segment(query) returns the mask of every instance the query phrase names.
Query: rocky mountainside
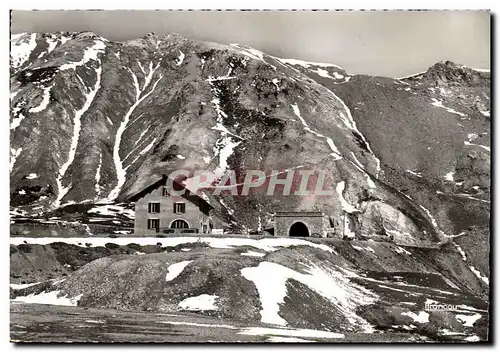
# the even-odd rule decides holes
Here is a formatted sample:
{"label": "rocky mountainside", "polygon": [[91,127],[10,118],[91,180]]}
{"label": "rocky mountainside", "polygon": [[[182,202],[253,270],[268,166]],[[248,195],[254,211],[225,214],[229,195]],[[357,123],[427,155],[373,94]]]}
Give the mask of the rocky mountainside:
{"label": "rocky mountainside", "polygon": [[[197,326],[190,317],[181,314],[194,311],[199,318],[203,316],[217,317],[217,321],[198,327],[233,326],[248,324],[275,329],[310,329],[313,337],[325,333],[339,334],[343,342],[354,341],[369,342],[375,339],[392,341],[397,333],[407,341],[486,341],[488,333],[488,311],[487,294],[479,279],[469,270],[467,261],[450,245],[437,249],[403,247],[387,242],[330,239],[252,238],[116,238],[86,238],[60,240],[53,244],[51,238],[29,239],[31,243],[23,243],[22,237],[11,240],[11,279],[22,283],[11,285],[12,307],[15,311],[19,304],[26,304],[25,310],[40,309],[35,303],[48,305],[51,312],[58,311],[58,306],[83,307],[97,310],[93,318],[100,316],[99,331],[116,334],[115,319],[117,312],[146,312],[149,316],[149,324],[159,321],[161,313],[179,318],[181,324]],[[64,336],[71,340],[83,335],[88,339],[104,338],[86,330],[86,322],[77,317],[78,310],[71,310],[69,324],[80,323],[77,331],[67,332],[61,325],[61,315],[56,315],[57,325],[55,329],[48,319],[29,319],[13,327],[13,335],[22,341],[37,340],[48,330],[57,332],[49,338],[58,339]],[[158,326],[158,337],[168,338],[169,330]],[[263,335],[279,335],[288,331],[266,330]],[[430,309],[431,304],[447,306],[446,310]],[[138,328],[128,328],[130,340]],[[220,335],[211,340],[228,341],[227,337]],[[192,335],[181,336],[190,340]]]}
{"label": "rocky mountainside", "polygon": [[[269,196],[262,192],[253,192],[248,196],[233,196],[225,191],[221,195],[205,194],[220,216],[235,228],[258,232],[272,225],[272,212],[279,210],[321,210],[330,216],[330,226],[349,235],[380,240],[393,239],[402,244],[432,245],[452,237],[472,233],[487,245],[489,233],[490,125],[490,74],[447,62],[437,64],[424,73],[399,79],[350,74],[338,66],[277,58],[243,45],[225,45],[190,40],[175,34],[161,35],[152,34],[126,42],[113,42],[89,32],[16,35],[11,37],[11,150],[10,167],[12,212],[19,217],[52,216],[81,205],[90,208],[97,203],[126,202],[129,197],[175,169],[209,170],[217,181],[227,169],[235,170],[238,181],[243,180],[247,170],[261,170],[270,175],[273,171],[296,170],[325,171],[327,188],[335,191],[329,196],[289,196],[279,193]],[[346,215],[349,225],[344,231],[341,218]]]}

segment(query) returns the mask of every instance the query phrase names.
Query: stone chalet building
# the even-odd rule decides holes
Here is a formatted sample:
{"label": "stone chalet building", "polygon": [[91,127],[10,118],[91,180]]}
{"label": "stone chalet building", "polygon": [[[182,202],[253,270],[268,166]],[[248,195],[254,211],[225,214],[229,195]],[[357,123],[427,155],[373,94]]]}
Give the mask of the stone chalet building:
{"label": "stone chalet building", "polygon": [[[135,202],[135,218],[134,233],[138,235],[150,235],[158,233],[173,234],[203,233],[208,234],[214,226],[221,226],[220,221],[211,216],[213,208],[208,202],[195,194],[191,194],[188,190],[181,196],[171,196],[170,191],[167,187],[167,176],[164,176],[158,181],[131,197],[130,200]],[[182,186],[177,183],[179,187],[174,187],[180,190]]]}
{"label": "stone chalet building", "polygon": [[[154,235],[158,233],[169,234],[211,234],[213,228],[222,230],[223,222],[213,214],[213,208],[207,201],[195,194],[191,194],[188,190],[181,196],[171,196],[170,191],[167,187],[167,175],[158,181],[131,197],[130,200],[135,202],[135,219],[134,234],[139,235]],[[275,212],[275,218],[274,235],[278,237],[327,237],[326,218],[322,212]],[[175,188],[180,190],[183,186],[174,182]]]}

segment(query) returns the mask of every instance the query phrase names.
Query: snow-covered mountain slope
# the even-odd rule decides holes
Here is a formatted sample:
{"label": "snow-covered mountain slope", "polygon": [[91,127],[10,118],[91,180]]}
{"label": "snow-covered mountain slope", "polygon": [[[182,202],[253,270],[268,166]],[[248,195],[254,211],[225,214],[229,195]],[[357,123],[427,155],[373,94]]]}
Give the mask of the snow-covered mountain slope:
{"label": "snow-covered mountain slope", "polygon": [[[197,312],[202,315],[228,319],[235,323],[267,324],[277,329],[294,328],[319,330],[328,333],[390,334],[396,332],[425,336],[432,341],[465,340],[469,339],[486,340],[488,332],[488,305],[485,300],[486,294],[480,280],[468,268],[461,255],[451,246],[426,250],[370,241],[314,240],[283,238],[219,238],[172,237],[168,238],[91,238],[67,239],[33,238],[11,238],[12,279],[22,283],[35,280],[39,283],[11,285],[11,297],[14,303],[33,303],[159,313]],[[446,305],[446,310],[430,309],[434,305]],[[79,252],[86,255],[75,256]]]}
{"label": "snow-covered mountain slope", "polygon": [[489,211],[489,75],[447,63],[434,66],[427,73],[402,80],[387,78],[352,75],[336,65],[277,58],[243,45],[229,45],[192,41],[175,34],[150,35],[123,43],[109,41],[92,33],[15,34],[11,40],[11,204],[18,212],[39,215],[71,204],[121,201],[175,169],[208,170],[218,177],[227,169],[235,170],[238,181],[243,180],[246,170],[279,171],[292,169],[326,171],[326,186],[335,191],[331,196],[285,196],[280,193],[270,196],[258,192],[242,197],[208,195],[213,206],[233,226],[254,231],[270,226],[271,213],[278,210],[321,210],[330,216],[330,226],[341,229],[341,216],[346,213],[353,231],[360,236],[395,239],[406,244],[434,243],[467,230],[471,226],[486,226]]}

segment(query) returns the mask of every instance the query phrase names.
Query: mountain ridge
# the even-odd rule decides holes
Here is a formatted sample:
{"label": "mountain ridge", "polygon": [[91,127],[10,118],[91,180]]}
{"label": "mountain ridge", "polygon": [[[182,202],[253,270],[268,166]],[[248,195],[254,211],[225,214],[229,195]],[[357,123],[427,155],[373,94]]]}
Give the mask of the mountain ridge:
{"label": "mountain ridge", "polygon": [[[13,37],[14,53],[11,80],[11,199],[15,211],[39,214],[70,204],[120,201],[176,168],[206,169],[215,173],[228,169],[240,170],[240,176],[248,169],[286,169],[304,164],[327,170],[331,176],[327,183],[333,188],[344,180],[346,186],[338,200],[267,198],[257,194],[244,201],[225,197],[209,199],[230,224],[256,229],[254,218],[269,225],[272,212],[281,209],[325,209],[335,226],[339,228],[338,217],[343,213],[342,198],[363,212],[351,215],[354,232],[372,236],[371,232],[396,233],[400,238],[410,228],[411,237],[424,228],[441,238],[457,234],[469,226],[453,224],[441,199],[436,210],[435,198],[451,194],[475,202],[464,206],[475,213],[485,214],[478,202],[489,199],[489,156],[487,143],[489,96],[476,95],[489,86],[489,74],[477,73],[480,86],[456,86],[451,83],[462,76],[451,75],[447,81],[384,78],[350,74],[336,65],[277,58],[247,46],[192,41],[176,34],[160,36],[152,34],[124,42],[111,42],[91,32],[57,34],[26,34]],[[404,118],[393,119],[384,100],[394,96],[400,115],[425,109],[421,118],[429,129],[445,116],[448,124],[454,122],[457,136],[464,134],[457,124],[477,126],[462,137],[465,141],[444,153],[431,154],[460,166],[448,176],[427,163],[415,146],[422,144],[436,145],[446,129],[436,135],[412,133],[414,144],[403,159],[399,157],[403,141],[386,142],[379,124],[400,125],[405,137],[411,123]],[[444,63],[441,74],[461,70],[474,77],[466,68]],[[373,225],[377,217],[391,225]],[[467,182],[460,185],[465,175],[476,175]],[[396,219],[402,216],[407,224],[401,226]],[[457,159],[457,151],[463,149],[464,156]],[[381,108],[382,120],[374,116]],[[23,147],[24,141],[30,141],[33,146]],[[42,115],[48,116],[50,121],[41,120]],[[418,168],[412,160],[421,160]]]}

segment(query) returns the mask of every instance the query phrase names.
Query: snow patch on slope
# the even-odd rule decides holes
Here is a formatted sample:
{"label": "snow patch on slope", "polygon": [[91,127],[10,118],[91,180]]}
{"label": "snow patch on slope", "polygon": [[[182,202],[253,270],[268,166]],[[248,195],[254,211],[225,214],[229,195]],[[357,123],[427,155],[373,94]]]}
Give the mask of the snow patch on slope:
{"label": "snow patch on slope", "polygon": [[278,60],[281,62],[286,64],[297,65],[301,66],[305,68],[309,68],[310,66],[327,67],[335,67],[335,68],[343,70],[342,68],[336,65],[327,63],[310,62],[296,59],[283,59],[279,58]]}
{"label": "snow patch on slope", "polygon": [[185,299],[178,304],[179,308],[183,310],[193,311],[197,311],[218,310],[218,308],[215,303],[216,299],[218,299],[217,295],[204,294],[194,297],[190,297]]}
{"label": "snow patch on slope", "polygon": [[[52,86],[51,86],[43,89],[43,95],[42,100],[38,106],[36,107],[31,108],[29,111],[31,113],[37,113],[41,112],[46,109],[50,101],[50,92],[52,88]],[[12,130],[12,125],[11,128]]]}
{"label": "snow patch on slope", "polygon": [[61,296],[63,297],[58,297],[60,291],[53,291],[49,292],[43,292],[37,295],[33,294],[26,296],[19,296],[12,300],[12,302],[16,303],[39,304],[43,304],[65,306],[77,306],[79,300],[81,299],[82,295],[80,295],[73,297]]}
{"label": "snow patch on slope", "polygon": [[81,127],[81,119],[91,105],[101,85],[101,78],[102,68],[99,61],[99,66],[96,70],[96,77],[97,75],[95,86],[86,95],[86,99],[84,105],[79,110],[75,111],[73,131],[73,134],[67,161],[61,166],[56,181],[58,188],[57,198],[54,203],[55,207],[59,206],[61,201],[70,189],[71,185],[64,187],[62,182],[67,170],[74,160],[78,144]]}
{"label": "snow patch on slope", "polygon": [[247,46],[243,46],[238,44],[229,44],[232,46],[238,49],[240,53],[253,59],[256,60],[260,61],[272,67],[276,70],[275,66],[268,63],[264,60],[264,53],[256,49]]}
{"label": "snow patch on slope", "polygon": [[228,161],[229,157],[233,154],[234,150],[242,141],[234,142],[229,135],[223,135],[222,138],[217,141],[214,150],[214,155],[219,157],[219,164],[215,170],[214,169],[214,173],[219,179],[224,173],[228,167]]}
{"label": "snow patch on slope", "polygon": [[368,322],[355,313],[356,308],[360,305],[364,305],[369,304],[375,301],[376,295],[367,290],[362,287],[350,282],[348,278],[340,271],[326,270],[313,265],[309,265],[306,270],[306,274],[301,273],[281,265],[270,262],[262,262],[256,267],[245,268],[241,270],[242,276],[253,282],[256,286],[261,300],[262,308],[261,313],[261,322],[285,326],[289,323],[279,315],[280,305],[284,303],[284,299],[286,295],[286,282],[290,279],[296,280],[304,284],[314,291],[328,299],[339,309],[350,324],[360,328],[366,332],[372,332],[373,328]]}
{"label": "snow patch on slope", "polygon": [[358,246],[351,244],[352,247],[357,250],[360,251],[364,250],[372,253],[375,253],[375,250],[372,248],[368,246],[364,247]]}
{"label": "snow patch on slope", "polygon": [[413,312],[409,311],[411,312],[404,312],[400,314],[403,315],[407,316],[411,318],[416,322],[422,323],[426,323],[429,322],[429,313],[425,312],[426,311],[421,311],[417,314]]}
{"label": "snow patch on slope", "polygon": [[479,147],[489,152],[490,152],[490,147],[484,146],[485,145],[474,144],[467,141],[464,141],[464,144],[468,146],[474,146]]}
{"label": "snow patch on slope", "polygon": [[98,166],[96,170],[95,179],[95,184],[94,188],[96,193],[96,197],[99,197],[101,189],[101,187],[99,184],[101,176],[102,158],[102,152],[100,152],[99,157],[99,161]]}
{"label": "snow patch on slope", "polygon": [[167,270],[166,281],[171,281],[181,274],[184,269],[193,261],[191,260],[186,260],[188,261],[184,261],[170,265]]}
{"label": "snow patch on slope", "polygon": [[295,337],[290,337],[274,336],[270,336],[267,340],[267,342],[273,342],[280,343],[284,342],[284,343],[311,342],[315,342],[311,340],[307,340]]}
{"label": "snow patch on slope", "polygon": [[51,53],[56,47],[59,42],[56,36],[51,35],[49,38],[46,38],[46,41],[48,45],[47,51],[47,55]]}
{"label": "snow patch on slope", "polygon": [[129,165],[124,168],[124,171],[127,171],[129,167],[130,167],[142,156],[149,152],[154,145],[157,139],[156,136],[143,150],[139,152],[139,153],[136,157]]}
{"label": "snow patch on slope", "polygon": [[62,71],[72,69],[76,70],[77,67],[85,65],[91,60],[98,61],[98,54],[103,53],[106,47],[106,46],[102,40],[95,40],[94,45],[86,49],[84,52],[83,58],[79,61],[61,65],[59,68]]}
{"label": "snow patch on slope", "polygon": [[444,178],[445,178],[445,180],[452,182],[454,182],[454,176],[455,172],[453,171],[451,171],[447,173]]}
{"label": "snow patch on slope", "polygon": [[[470,265],[469,264],[469,268],[473,273],[473,274],[481,280],[486,284],[489,285],[489,278],[485,276],[482,275],[480,271],[475,268],[474,266]],[[454,243],[454,245],[457,250],[461,255],[464,262],[467,262],[467,257],[465,251],[456,243]]]}
{"label": "snow patch on slope", "polygon": [[10,129],[13,130],[20,126],[21,123],[25,118],[24,114],[21,111],[21,109],[24,104],[22,103],[14,107],[11,112],[11,116],[15,116],[12,120],[10,125]]}
{"label": "snow patch on slope", "polygon": [[477,277],[481,280],[487,285],[489,285],[489,278],[485,276],[482,275],[480,271],[475,268],[474,266],[470,265],[469,267],[470,269],[474,274]]}
{"label": "snow patch on slope", "polygon": [[422,176],[421,172],[416,172],[411,170],[407,170],[405,171],[417,177],[422,177]]}
{"label": "snow patch on slope", "polygon": [[295,115],[299,118],[304,127],[309,127],[301,115],[300,112],[298,105],[295,103],[296,104],[292,104],[291,106]]}
{"label": "snow patch on slope", "polygon": [[41,282],[34,282],[36,283],[22,284],[10,284],[10,288],[15,289],[21,289],[36,285],[40,283]]}
{"label": "snow patch on slope", "polygon": [[423,205],[419,205],[422,210],[426,213],[430,220],[433,226],[437,233],[441,235],[441,236],[448,237],[444,232],[440,229],[436,220],[428,209],[426,209]]}
{"label": "snow patch on slope", "polygon": [[461,255],[464,262],[468,261],[467,260],[467,257],[465,252],[464,251],[458,244],[454,243],[455,246],[457,250]]}
{"label": "snow patch on slope", "polygon": [[134,210],[125,208],[119,205],[107,204],[103,205],[97,206],[89,210],[88,209],[88,213],[93,213],[101,215],[110,216],[122,215],[130,219],[135,219],[135,214]]}
{"label": "snow patch on slope", "polygon": [[[144,141],[142,140],[145,135],[147,134],[150,129],[152,125],[150,125],[145,129],[143,130],[138,138],[135,142],[133,148],[125,157],[122,162],[123,162],[128,159],[145,140]],[[128,126],[126,129],[130,128],[130,126],[138,119],[135,119],[135,120],[128,124]]]}
{"label": "snow patch on slope", "polygon": [[476,321],[482,317],[482,315],[477,313],[476,314],[470,315],[457,314],[455,317],[457,321],[464,325],[466,327],[473,327],[473,325]]}
{"label": "snow patch on slope", "polygon": [[300,110],[297,103],[291,105],[292,108],[294,113],[300,120],[302,124],[305,128],[303,129],[313,134],[326,140],[326,141],[328,145],[332,151],[331,155],[336,159],[334,160],[338,160],[342,159],[342,155],[335,144],[331,138],[327,137],[320,133],[311,129],[305,121],[301,115]]}
{"label": "snow patch on slope", "polygon": [[[349,82],[349,81],[351,77],[349,76],[345,77],[345,76],[334,71],[332,74],[333,76],[330,75],[328,71],[320,68],[316,68],[316,70],[308,69],[311,71],[317,74],[322,77],[332,79],[334,84],[340,84]],[[335,80],[340,80],[343,79],[343,81],[339,82]]]}
{"label": "snow patch on slope", "polygon": [[[124,132],[130,119],[130,117],[138,105],[145,99],[155,90],[158,83],[163,77],[162,75],[155,81],[148,93],[142,95],[148,87],[156,70],[157,70],[160,64],[159,62],[153,69],[153,63],[150,62],[149,72],[145,79],[144,85],[142,91],[140,88],[137,77],[130,69],[129,71],[132,76],[134,85],[136,92],[135,102],[130,108],[125,115],[117,131],[113,152],[113,160],[115,165],[117,181],[116,187],[112,189],[107,198],[108,201],[112,201],[116,199],[120,193],[121,190],[126,181],[126,168],[124,168],[122,160],[120,156],[120,149],[121,139]],[[138,159],[136,158],[132,163]]]}
{"label": "snow patch on slope", "polygon": [[12,171],[16,161],[20,154],[22,150],[22,148],[21,147],[16,149],[12,148],[10,150],[10,158],[9,169],[11,173]]}
{"label": "snow patch on slope", "polygon": [[214,176],[217,178],[221,178],[228,167],[228,159],[233,154],[234,150],[242,141],[233,141],[233,136],[241,139],[242,138],[229,132],[227,128],[223,125],[224,119],[227,115],[220,106],[219,91],[210,82],[214,96],[211,102],[214,106],[217,115],[216,126],[212,127],[212,129],[217,130],[221,132],[221,136],[216,142],[213,149],[214,157],[219,157],[219,164],[214,171]]}
{"label": "snow patch on slope", "polygon": [[466,115],[451,108],[444,106],[442,102],[435,98],[432,98],[433,102],[432,103],[433,106],[443,108],[449,112],[461,116],[465,117]]}
{"label": "snow patch on slope", "polygon": [[[306,329],[281,329],[277,328],[257,327],[251,327],[249,328],[245,328],[238,332],[239,334],[248,335],[258,336],[269,335],[273,335],[275,338],[281,336],[299,337],[308,338],[329,338],[340,339],[345,337],[345,335],[341,333],[337,333],[326,331]],[[293,341],[287,340],[282,342],[308,342],[305,340],[297,341],[297,338]],[[272,341],[277,343],[277,340]]]}
{"label": "snow patch on slope", "polygon": [[[313,72],[315,72],[322,77],[327,78],[333,79],[335,77],[330,76],[330,74],[326,70],[318,68]],[[338,77],[341,78],[345,77],[335,72]]]}
{"label": "snow patch on slope", "polygon": [[11,66],[14,69],[21,67],[29,58],[32,52],[37,46],[36,39],[36,33],[29,34],[29,37],[26,37],[27,33],[22,33],[17,35],[12,35],[10,44],[11,48],[10,52]]}
{"label": "snow patch on slope", "polygon": [[359,210],[358,209],[347,202],[343,195],[343,192],[345,188],[345,183],[344,181],[340,181],[336,186],[336,191],[339,199],[341,203],[342,207],[343,210],[348,213],[352,213],[359,212]]}
{"label": "snow patch on slope", "polygon": [[48,55],[55,49],[59,42],[59,41],[56,35],[51,34],[45,38],[45,40],[47,44],[47,49],[45,49],[46,51],[41,52],[41,54],[37,57],[40,58],[41,58]]}
{"label": "snow patch on slope", "polygon": [[267,254],[253,251],[248,251],[240,254],[243,256],[259,257],[263,257]]}
{"label": "snow patch on slope", "polygon": [[483,110],[479,109],[479,111],[483,116],[490,117],[490,111],[488,110]]}
{"label": "snow patch on slope", "polygon": [[399,246],[396,246],[395,251],[399,254],[413,255],[410,253],[412,252],[410,252],[403,248]]}
{"label": "snow patch on slope", "polygon": [[377,177],[380,170],[380,160],[376,157],[371,148],[368,142],[362,133],[358,129],[355,121],[352,115],[350,110],[343,100],[333,93],[331,90],[327,89],[343,107],[345,111],[345,114],[340,111],[340,115],[343,121],[346,125],[351,131],[355,132],[358,137],[362,140],[366,147],[368,151],[373,157],[376,163],[375,177]]}
{"label": "snow patch on slope", "polygon": [[179,52],[180,53],[177,59],[176,66],[180,66],[182,64],[185,57],[185,55],[180,49]]}

